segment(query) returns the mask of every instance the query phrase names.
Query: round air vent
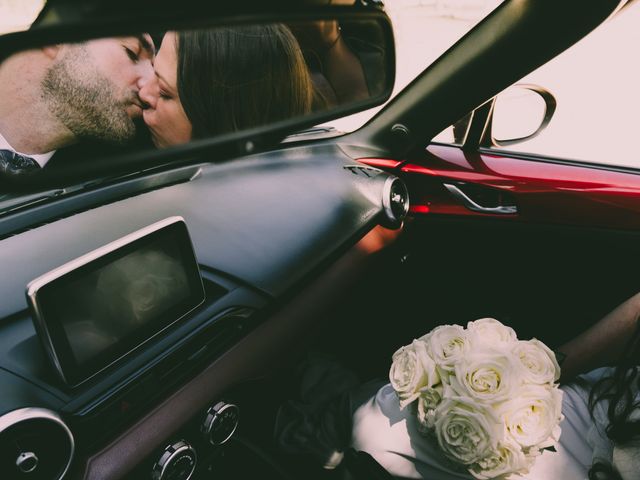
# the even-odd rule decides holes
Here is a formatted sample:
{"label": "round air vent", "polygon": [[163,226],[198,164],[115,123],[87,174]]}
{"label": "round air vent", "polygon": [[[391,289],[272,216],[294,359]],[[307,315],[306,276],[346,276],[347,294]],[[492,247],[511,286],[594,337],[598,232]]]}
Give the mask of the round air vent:
{"label": "round air vent", "polygon": [[384,209],[385,220],[381,223],[385,226],[392,228],[397,228],[401,225],[407,214],[409,209],[409,193],[405,184],[400,178],[394,177],[388,177],[385,182],[382,194],[383,196],[382,201]]}
{"label": "round air vent", "polygon": [[74,450],[74,439],[69,429],[56,413],[45,409],[33,408],[25,408],[10,412],[0,417],[0,470],[2,478],[18,480],[22,479],[37,480],[57,480],[62,478],[68,469],[72,459]]}

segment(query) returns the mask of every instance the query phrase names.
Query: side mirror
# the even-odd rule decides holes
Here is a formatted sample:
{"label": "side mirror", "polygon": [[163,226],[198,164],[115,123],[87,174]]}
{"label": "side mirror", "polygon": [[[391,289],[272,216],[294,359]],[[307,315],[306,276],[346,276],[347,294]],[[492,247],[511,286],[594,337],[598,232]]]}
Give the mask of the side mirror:
{"label": "side mirror", "polygon": [[544,88],[537,85],[525,84],[517,84],[505,90],[468,114],[453,125],[453,143],[460,145],[465,149],[472,150],[479,148],[503,147],[519,143],[536,137],[547,127],[555,112],[557,104],[554,95]]}
{"label": "side mirror", "polygon": [[540,134],[548,125],[556,110],[556,101],[554,96],[547,90],[539,86],[520,84],[505,90],[494,98],[493,110],[489,118],[490,122],[486,141],[490,141],[492,146],[504,147],[522,142],[533,138]]}

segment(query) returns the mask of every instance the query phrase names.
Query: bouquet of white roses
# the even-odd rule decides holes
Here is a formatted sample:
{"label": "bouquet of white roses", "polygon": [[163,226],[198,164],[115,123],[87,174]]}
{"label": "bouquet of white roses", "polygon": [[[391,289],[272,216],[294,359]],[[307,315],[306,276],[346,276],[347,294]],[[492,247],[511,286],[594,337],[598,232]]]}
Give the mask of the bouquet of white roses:
{"label": "bouquet of white roses", "polygon": [[401,348],[394,355],[389,377],[391,384],[398,396],[401,408],[410,407],[415,412],[421,433],[434,437],[444,455],[479,479],[503,478],[511,474],[526,474],[541,450],[552,447],[559,439],[560,431],[562,392],[556,383],[560,375],[560,368],[552,351],[539,340],[518,340],[514,330],[494,319],[486,318],[467,323],[466,329],[458,325],[439,326],[426,335]]}

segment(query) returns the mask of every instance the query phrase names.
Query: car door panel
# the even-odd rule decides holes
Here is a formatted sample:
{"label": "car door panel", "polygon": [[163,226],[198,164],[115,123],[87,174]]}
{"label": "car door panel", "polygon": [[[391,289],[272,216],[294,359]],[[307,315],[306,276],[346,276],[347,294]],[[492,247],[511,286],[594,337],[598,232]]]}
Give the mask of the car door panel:
{"label": "car door panel", "polygon": [[[406,180],[411,196],[412,221],[408,227],[406,282],[402,288],[408,312],[420,312],[406,317],[415,331],[427,331],[426,323],[463,323],[481,316],[492,316],[511,324],[524,336],[536,336],[556,346],[579,332],[640,289],[635,273],[640,267],[637,251],[640,241],[640,176],[626,171],[508,157],[485,153],[465,152],[456,146],[430,145],[422,157],[403,162],[381,159],[363,159],[365,163],[392,170]],[[480,202],[502,198],[502,203],[516,203],[516,214],[487,214],[469,209],[444,186],[457,183]]]}
{"label": "car door panel", "polygon": [[[551,223],[555,224],[636,230],[640,228],[640,176],[634,172],[564,163],[553,163],[548,160],[537,161],[488,153],[466,152],[456,146],[430,145],[422,159],[397,164],[393,159],[387,165],[393,168],[405,178],[412,194],[411,211],[415,214],[449,215],[479,217],[500,217],[514,221],[530,223]],[[494,191],[496,197],[503,196],[505,203],[516,202],[517,214],[490,214],[471,210],[443,186],[451,182],[484,188],[488,192]],[[365,159],[366,164],[382,166],[384,162]],[[471,199],[479,196],[470,194]]]}

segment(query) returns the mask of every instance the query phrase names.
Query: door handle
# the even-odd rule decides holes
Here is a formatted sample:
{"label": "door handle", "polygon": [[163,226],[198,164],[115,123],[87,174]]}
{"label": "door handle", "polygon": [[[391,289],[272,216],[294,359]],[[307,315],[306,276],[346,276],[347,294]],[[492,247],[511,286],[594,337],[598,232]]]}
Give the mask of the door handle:
{"label": "door handle", "polygon": [[458,186],[448,183],[443,183],[444,187],[455,197],[462,202],[465,207],[473,211],[490,214],[516,214],[518,211],[516,205],[502,205],[495,207],[484,207],[476,202],[461,190]]}

